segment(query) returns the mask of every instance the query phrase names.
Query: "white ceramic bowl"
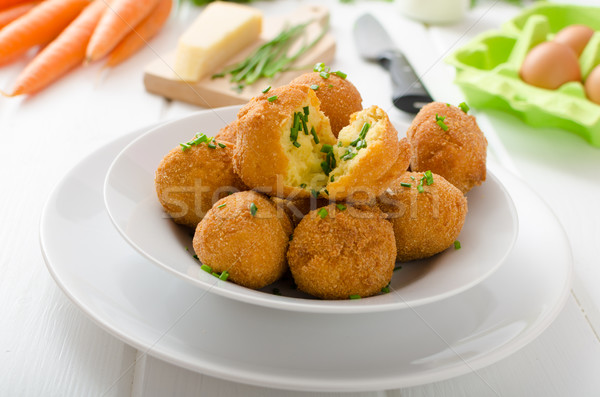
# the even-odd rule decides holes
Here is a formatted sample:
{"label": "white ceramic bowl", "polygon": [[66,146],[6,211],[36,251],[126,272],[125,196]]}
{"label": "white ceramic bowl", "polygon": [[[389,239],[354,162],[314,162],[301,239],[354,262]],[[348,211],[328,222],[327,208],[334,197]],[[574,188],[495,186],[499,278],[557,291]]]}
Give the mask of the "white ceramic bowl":
{"label": "white ceramic bowl", "polygon": [[[193,256],[190,230],[177,225],[168,218],[157,199],[154,186],[154,173],[160,161],[166,153],[198,132],[212,135],[235,118],[239,107],[230,107],[200,112],[156,127],[132,142],[116,157],[107,174],[104,189],[105,204],[112,221],[125,240],[146,257],[171,272],[213,293],[253,304],[294,311],[333,313],[373,312],[411,307],[440,300],[470,288],[483,280],[501,265],[511,250],[517,236],[518,223],[514,205],[507,191],[492,173],[488,173],[488,181],[468,193],[469,210],[466,222],[459,237],[462,247],[459,251],[451,248],[429,259],[401,264],[402,269],[395,272],[390,287],[390,293],[357,300],[326,301],[315,299],[294,289],[292,281],[285,279],[258,291],[222,281],[200,269],[200,264]],[[272,293],[276,287],[282,296]],[[407,126],[397,126],[401,132]]]}

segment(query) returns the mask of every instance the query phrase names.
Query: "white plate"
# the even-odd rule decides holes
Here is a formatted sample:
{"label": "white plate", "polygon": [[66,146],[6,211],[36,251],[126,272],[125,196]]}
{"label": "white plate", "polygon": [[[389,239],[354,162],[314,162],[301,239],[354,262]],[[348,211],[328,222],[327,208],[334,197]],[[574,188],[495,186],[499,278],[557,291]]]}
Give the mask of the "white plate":
{"label": "white plate", "polygon": [[[512,248],[517,236],[517,217],[511,198],[494,175],[489,171],[486,183],[468,193],[469,210],[465,225],[459,237],[462,246],[460,250],[449,249],[442,253],[426,260],[402,264],[402,270],[395,272],[389,288],[396,292],[359,300],[324,301],[314,299],[294,289],[290,279],[284,279],[257,292],[228,282],[221,282],[200,268],[200,263],[192,257],[190,230],[173,223],[165,214],[156,196],[154,185],[154,174],[161,159],[181,142],[187,142],[197,131],[212,135],[235,118],[239,106],[201,112],[157,127],[134,141],[117,156],[107,174],[104,195],[109,215],[119,231],[130,244],[150,260],[177,275],[213,293],[250,303],[287,310],[327,313],[372,312],[411,307],[443,299],[465,290],[482,281],[501,265]],[[272,295],[273,288],[277,288],[284,296]],[[401,132],[407,128],[398,128]]]}
{"label": "white plate", "polygon": [[[502,170],[496,171],[515,199],[520,221],[519,237],[504,266],[477,286],[443,301],[405,310],[357,314],[320,314],[285,311],[248,304],[206,292],[155,266],[130,247],[114,229],[103,205],[102,192],[105,173],[114,156],[137,135],[132,134],[103,147],[74,168],[55,188],[43,211],[40,234],[41,246],[49,271],[63,291],[88,315],[106,330],[142,351],[185,368],[233,381],[274,388],[320,391],[353,391],[391,389],[433,382],[468,373],[495,362],[518,350],[542,332],[559,313],[569,295],[572,260],[565,234],[554,216],[543,202],[519,180]],[[545,238],[539,238],[541,229]]]}

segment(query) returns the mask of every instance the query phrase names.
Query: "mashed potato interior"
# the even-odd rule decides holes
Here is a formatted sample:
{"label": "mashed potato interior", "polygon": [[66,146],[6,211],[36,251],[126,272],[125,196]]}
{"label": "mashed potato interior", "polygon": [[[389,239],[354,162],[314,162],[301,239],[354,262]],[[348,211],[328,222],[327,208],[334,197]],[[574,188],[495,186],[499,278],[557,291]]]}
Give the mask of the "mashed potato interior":
{"label": "mashed potato interior", "polygon": [[[351,170],[368,151],[369,145],[379,140],[382,132],[381,124],[378,124],[382,117],[380,109],[370,108],[354,114],[351,123],[340,131],[338,138],[338,143],[334,146],[334,151],[337,162],[337,166],[330,174],[336,182],[340,178],[349,173]],[[363,140],[360,136],[364,128],[368,128]],[[364,126],[368,123],[368,127]]]}
{"label": "mashed potato interior", "polygon": [[[328,179],[321,166],[326,156],[321,150],[324,144],[335,145],[335,138],[331,131],[327,117],[314,106],[309,100],[301,106],[294,113],[306,114],[305,108],[309,109],[306,123],[309,134],[305,132],[302,121],[297,122],[301,127],[297,134],[292,134],[292,128],[295,123],[295,115],[282,123],[281,144],[289,160],[287,174],[284,182],[289,185],[318,191],[325,187]],[[315,138],[311,133],[313,129],[319,143],[315,143]]]}

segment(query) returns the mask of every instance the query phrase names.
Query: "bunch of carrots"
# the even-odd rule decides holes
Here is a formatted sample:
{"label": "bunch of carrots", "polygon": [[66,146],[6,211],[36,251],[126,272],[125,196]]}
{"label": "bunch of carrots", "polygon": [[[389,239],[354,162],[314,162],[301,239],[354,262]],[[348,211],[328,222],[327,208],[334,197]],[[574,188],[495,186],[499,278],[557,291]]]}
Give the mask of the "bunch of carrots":
{"label": "bunch of carrots", "polygon": [[0,66],[14,61],[34,47],[43,46],[17,78],[12,92],[5,95],[12,96],[34,94],[58,79],[70,70],[80,65],[106,58],[106,66],[113,67],[120,63],[140,49],[162,28],[170,13],[173,0],[46,0],[42,1],[20,0],[0,0]]}

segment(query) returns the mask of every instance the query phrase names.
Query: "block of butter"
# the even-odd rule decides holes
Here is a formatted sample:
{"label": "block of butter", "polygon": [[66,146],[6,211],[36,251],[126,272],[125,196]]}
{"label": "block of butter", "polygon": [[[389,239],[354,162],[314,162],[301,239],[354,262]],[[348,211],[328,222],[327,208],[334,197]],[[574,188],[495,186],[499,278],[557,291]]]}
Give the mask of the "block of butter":
{"label": "block of butter", "polygon": [[228,2],[217,1],[209,4],[205,9],[179,39],[175,57],[174,71],[179,78],[188,81],[197,81],[208,75],[216,72],[235,54],[252,43],[258,40],[262,29],[262,15],[260,11],[251,7]]}

